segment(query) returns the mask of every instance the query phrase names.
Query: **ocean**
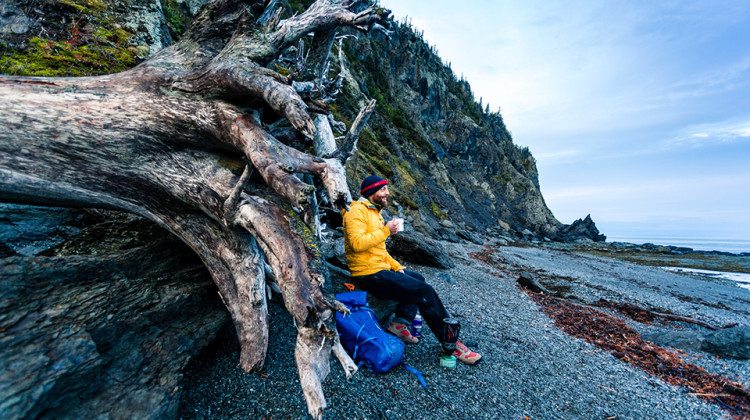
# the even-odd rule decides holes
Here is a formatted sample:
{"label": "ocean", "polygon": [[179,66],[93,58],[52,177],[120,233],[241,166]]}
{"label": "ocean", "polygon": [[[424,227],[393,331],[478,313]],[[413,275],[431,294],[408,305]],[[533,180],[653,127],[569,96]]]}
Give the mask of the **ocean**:
{"label": "ocean", "polygon": [[634,237],[625,236],[607,235],[607,242],[627,242],[637,244],[651,243],[657,245],[674,246],[691,248],[697,251],[717,251],[728,252],[738,254],[745,252],[750,254],[750,239],[725,239],[691,238],[679,238],[663,236],[632,236]]}
{"label": "ocean", "polygon": [[[738,239],[733,239],[679,238],[664,236],[657,236],[607,236],[607,242],[625,242],[637,244],[651,243],[657,245],[674,246],[691,248],[697,251],[716,251],[727,252],[735,254],[750,253],[750,240]],[[696,269],[681,267],[660,267],[669,271],[700,274],[705,276],[734,281],[739,286],[743,288],[750,289],[750,274],[746,273],[728,272]]]}
{"label": "ocean", "polygon": [[739,287],[750,289],[750,274],[746,273],[726,272],[709,270],[678,267],[659,267],[665,270],[680,273],[693,273],[711,277],[733,281],[737,283]]}

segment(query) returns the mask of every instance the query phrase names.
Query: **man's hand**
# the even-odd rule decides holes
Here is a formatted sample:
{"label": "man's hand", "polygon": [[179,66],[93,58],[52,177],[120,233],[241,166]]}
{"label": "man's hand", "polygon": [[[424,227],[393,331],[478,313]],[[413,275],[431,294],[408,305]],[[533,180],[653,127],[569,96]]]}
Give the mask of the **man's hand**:
{"label": "man's hand", "polygon": [[402,270],[398,270],[399,273],[404,273],[404,269],[400,269]]}
{"label": "man's hand", "polygon": [[397,233],[398,231],[398,222],[395,220],[393,219],[386,223],[386,228],[387,226],[389,230],[391,235],[393,235]]}

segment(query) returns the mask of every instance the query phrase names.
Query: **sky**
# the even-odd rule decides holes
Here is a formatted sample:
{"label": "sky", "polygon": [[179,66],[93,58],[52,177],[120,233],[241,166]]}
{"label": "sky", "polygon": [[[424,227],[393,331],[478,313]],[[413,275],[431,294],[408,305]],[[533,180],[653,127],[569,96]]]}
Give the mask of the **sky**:
{"label": "sky", "polygon": [[536,159],[542,195],[558,221],[568,224],[589,214],[609,240],[648,236],[679,238],[714,238],[750,240],[750,0],[677,1],[613,1],[543,0],[508,1],[380,0],[382,6],[392,10],[395,20],[409,19],[457,75],[469,81],[475,96],[494,111],[500,110],[516,144],[528,147]]}

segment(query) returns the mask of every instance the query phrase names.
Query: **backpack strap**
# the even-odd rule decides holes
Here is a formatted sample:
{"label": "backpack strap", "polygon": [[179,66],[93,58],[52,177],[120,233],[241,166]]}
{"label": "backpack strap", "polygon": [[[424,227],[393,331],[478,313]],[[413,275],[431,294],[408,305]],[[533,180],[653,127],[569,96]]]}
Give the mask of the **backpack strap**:
{"label": "backpack strap", "polygon": [[416,375],[420,382],[423,387],[426,389],[427,385],[420,371],[402,362],[401,365],[402,366],[408,371]]}
{"label": "backpack strap", "polygon": [[376,337],[373,336],[356,345],[353,353],[352,359],[356,359],[356,355],[358,350],[360,346],[365,344],[366,343],[375,339]]}
{"label": "backpack strap", "polygon": [[[371,336],[371,337],[365,340],[361,343],[356,344],[353,352],[352,359],[356,359],[356,357],[359,347],[364,344],[375,339],[376,338],[375,336]],[[356,342],[359,342],[359,338],[361,333],[364,329],[366,325],[363,324],[357,333],[356,340]]]}

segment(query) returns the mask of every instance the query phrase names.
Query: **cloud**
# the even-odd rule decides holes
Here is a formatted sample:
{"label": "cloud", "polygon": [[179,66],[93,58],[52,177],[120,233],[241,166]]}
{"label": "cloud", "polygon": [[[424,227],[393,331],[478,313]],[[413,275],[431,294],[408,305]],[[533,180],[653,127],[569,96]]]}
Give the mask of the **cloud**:
{"label": "cloud", "polygon": [[676,176],[672,178],[665,178],[653,179],[648,182],[643,182],[639,179],[612,185],[611,180],[604,174],[599,178],[590,179],[591,184],[557,189],[549,194],[545,194],[545,198],[554,199],[569,199],[586,197],[597,198],[604,200],[620,197],[628,199],[635,195],[649,195],[666,197],[686,194],[692,196],[699,192],[705,198],[718,189],[731,188],[735,185],[750,185],[750,174],[745,173],[735,174],[724,174],[708,175],[696,172],[692,177]]}
{"label": "cloud", "polygon": [[694,68],[690,71],[685,71],[680,75],[672,75],[673,81],[665,80],[666,86],[657,92],[649,101],[649,106],[654,107],[680,106],[689,101],[698,101],[708,97],[716,96],[740,90],[746,90],[750,85],[750,54],[728,63],[714,63],[711,67],[704,69],[693,64]]}
{"label": "cloud", "polygon": [[537,153],[534,155],[537,161],[544,161],[550,163],[561,160],[573,158],[577,157],[581,154],[581,150],[572,149],[562,150],[556,149],[556,150],[544,153]]}
{"label": "cloud", "polygon": [[689,127],[685,129],[675,137],[665,142],[664,148],[681,148],[687,146],[692,146],[696,147],[726,143],[733,143],[739,141],[746,141],[750,140],[750,116],[746,121],[728,121],[710,124],[702,124]]}
{"label": "cloud", "polygon": [[561,201],[575,201],[583,199],[589,200],[610,201],[618,201],[636,196],[657,194],[661,192],[672,191],[672,186],[664,183],[657,183],[647,184],[637,183],[639,184],[599,185],[577,186],[557,189],[554,191],[544,194],[545,199],[550,202]]}

